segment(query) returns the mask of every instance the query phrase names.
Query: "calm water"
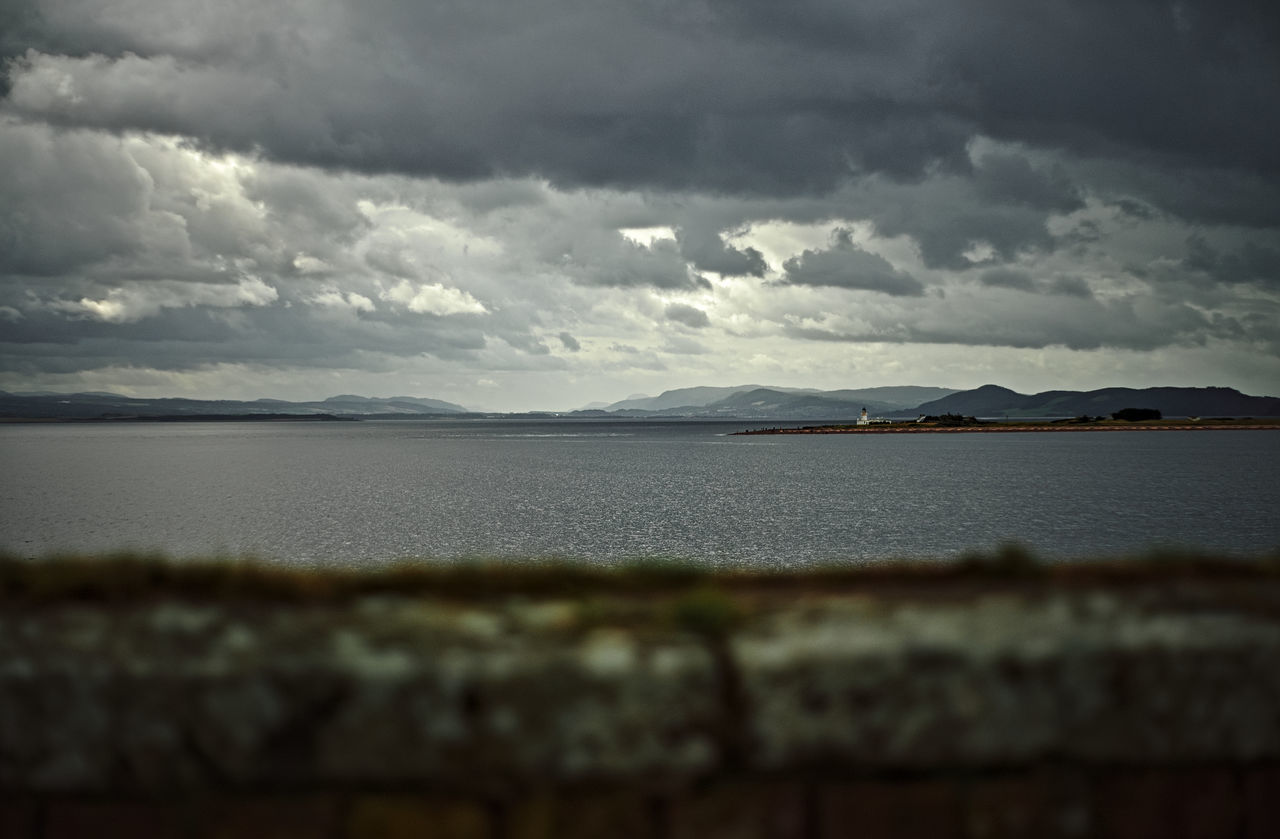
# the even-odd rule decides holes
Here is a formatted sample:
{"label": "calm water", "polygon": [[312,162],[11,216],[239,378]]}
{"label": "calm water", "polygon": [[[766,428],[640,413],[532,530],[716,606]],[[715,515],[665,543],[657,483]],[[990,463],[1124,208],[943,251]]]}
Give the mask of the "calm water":
{"label": "calm water", "polygon": [[784,565],[903,556],[945,556],[1016,540],[1052,556],[1111,554],[1167,544],[1250,553],[1280,548],[1280,431],[727,437],[750,424],[484,421],[384,422],[253,424],[0,425],[0,550],[32,557],[59,551],[158,549],[175,555],[252,554],[284,560],[349,564],[409,557],[564,556],[606,560],[655,555],[694,557],[721,563]]}

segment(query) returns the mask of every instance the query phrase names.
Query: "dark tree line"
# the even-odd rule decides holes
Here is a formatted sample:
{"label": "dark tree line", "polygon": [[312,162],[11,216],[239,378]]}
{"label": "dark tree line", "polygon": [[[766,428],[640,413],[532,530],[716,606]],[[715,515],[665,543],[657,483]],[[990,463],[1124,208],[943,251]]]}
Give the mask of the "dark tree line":
{"label": "dark tree line", "polygon": [[1111,418],[1117,420],[1132,421],[1158,420],[1162,418],[1162,414],[1160,410],[1148,408],[1125,408],[1111,414]]}

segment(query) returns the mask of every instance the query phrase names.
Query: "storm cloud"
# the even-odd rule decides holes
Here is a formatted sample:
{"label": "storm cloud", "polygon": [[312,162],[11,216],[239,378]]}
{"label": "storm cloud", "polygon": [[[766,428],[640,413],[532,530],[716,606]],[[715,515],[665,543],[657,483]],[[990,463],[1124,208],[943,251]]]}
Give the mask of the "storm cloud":
{"label": "storm cloud", "polygon": [[834,234],[832,247],[825,250],[806,250],[801,254],[786,261],[783,266],[785,281],[792,284],[836,287],[874,291],[897,296],[920,296],[925,289],[922,284],[909,275],[896,269],[883,257],[865,250],[853,243],[849,231],[839,228]]}
{"label": "storm cloud", "polygon": [[643,389],[750,381],[829,387],[914,383],[964,386],[995,380],[1018,388],[1211,383],[1271,394],[1280,382],[1280,12],[1263,2],[1015,2],[1011,0],[860,2],[729,0],[425,4],[402,0],[302,0],[270,4],[143,0],[13,0],[0,18],[0,387],[325,397],[329,391],[416,392],[480,407],[568,406]]}

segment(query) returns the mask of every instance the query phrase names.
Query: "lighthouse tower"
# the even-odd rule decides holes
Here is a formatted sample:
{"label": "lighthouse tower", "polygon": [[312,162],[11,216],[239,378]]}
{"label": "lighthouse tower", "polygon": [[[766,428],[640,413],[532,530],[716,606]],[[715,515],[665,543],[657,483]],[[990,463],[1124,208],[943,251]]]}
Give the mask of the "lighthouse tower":
{"label": "lighthouse tower", "polygon": [[857,425],[865,425],[869,424],[869,420],[867,410],[864,406],[857,421]]}

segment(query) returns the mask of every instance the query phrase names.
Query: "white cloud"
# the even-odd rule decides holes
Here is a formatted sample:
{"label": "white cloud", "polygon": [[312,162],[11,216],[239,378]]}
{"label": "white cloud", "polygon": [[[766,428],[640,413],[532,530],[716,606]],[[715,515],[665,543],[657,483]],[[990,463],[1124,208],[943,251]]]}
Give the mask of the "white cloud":
{"label": "white cloud", "polygon": [[332,271],[332,267],[323,260],[303,254],[299,254],[293,259],[292,263],[301,275],[320,275],[328,273]]}
{"label": "white cloud", "polygon": [[249,276],[234,284],[190,283],[158,283],[138,284],[112,289],[101,299],[85,297],[75,300],[56,300],[48,305],[52,309],[111,323],[130,323],[159,314],[162,310],[202,306],[214,308],[233,308],[247,306],[266,306],[277,300],[279,295],[276,289],[258,278]]}
{"label": "white cloud", "polygon": [[361,294],[354,292],[342,292],[333,290],[329,290],[320,293],[311,298],[309,302],[314,305],[332,309],[347,310],[354,312],[375,312],[376,307],[372,300]]}
{"label": "white cloud", "polygon": [[669,226],[658,226],[656,227],[632,228],[620,228],[618,232],[627,240],[646,247],[652,247],[655,241],[662,240],[676,240],[676,234],[673,228]]}
{"label": "white cloud", "polygon": [[381,293],[382,299],[402,305],[410,311],[417,313],[428,313],[440,316],[460,314],[485,314],[489,311],[483,304],[467,292],[456,288],[446,287],[439,283],[417,285],[404,280]]}

